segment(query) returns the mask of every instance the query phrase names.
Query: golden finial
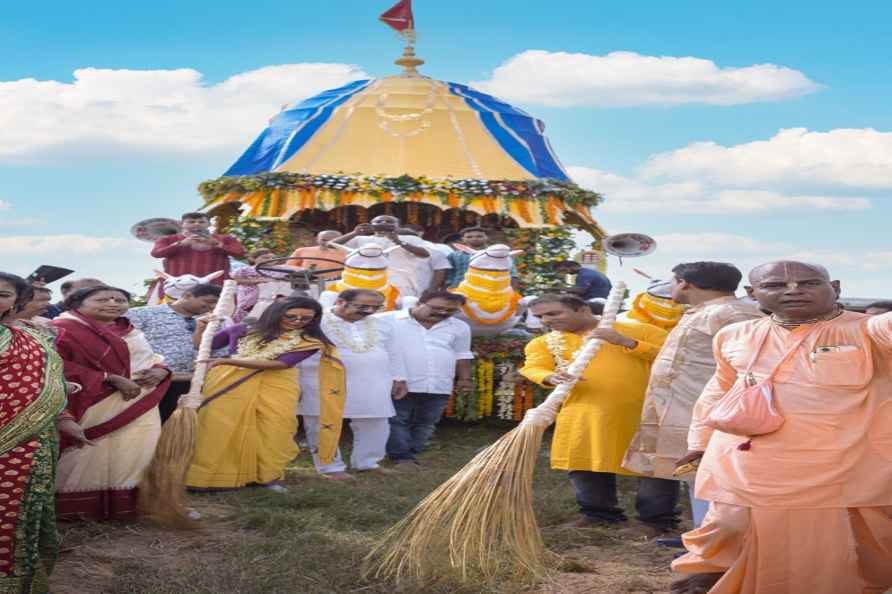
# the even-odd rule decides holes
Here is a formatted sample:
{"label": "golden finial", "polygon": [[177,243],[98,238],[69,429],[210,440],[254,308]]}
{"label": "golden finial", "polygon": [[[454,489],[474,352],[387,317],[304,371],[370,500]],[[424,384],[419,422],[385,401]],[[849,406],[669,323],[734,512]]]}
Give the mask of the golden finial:
{"label": "golden finial", "polygon": [[416,68],[426,62],[422,59],[416,57],[413,45],[409,44],[404,49],[402,56],[393,62],[397,65],[403,67],[402,76],[411,77],[420,76]]}

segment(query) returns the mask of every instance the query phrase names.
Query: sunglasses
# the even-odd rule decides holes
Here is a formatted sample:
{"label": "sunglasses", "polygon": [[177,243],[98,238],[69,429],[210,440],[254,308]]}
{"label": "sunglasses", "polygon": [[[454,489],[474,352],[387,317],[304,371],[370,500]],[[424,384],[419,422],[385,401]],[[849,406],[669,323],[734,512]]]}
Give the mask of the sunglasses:
{"label": "sunglasses", "polygon": [[316,317],[316,315],[309,316],[293,315],[285,314],[282,319],[289,321],[308,322],[313,321]]}
{"label": "sunglasses", "polygon": [[359,304],[347,303],[350,307],[359,311],[377,311],[383,308],[385,305],[371,305]]}

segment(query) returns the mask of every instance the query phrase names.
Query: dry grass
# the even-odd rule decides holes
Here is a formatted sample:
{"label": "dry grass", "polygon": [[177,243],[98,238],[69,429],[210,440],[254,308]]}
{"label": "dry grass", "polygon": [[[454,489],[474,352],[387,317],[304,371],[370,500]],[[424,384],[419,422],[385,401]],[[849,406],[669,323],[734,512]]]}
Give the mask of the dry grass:
{"label": "dry grass", "polygon": [[[560,556],[560,564],[541,585],[521,591],[510,585],[473,585],[463,589],[432,585],[398,588],[385,581],[363,581],[360,576],[361,561],[377,542],[381,534],[502,432],[492,428],[449,425],[442,427],[430,451],[424,455],[425,471],[382,476],[364,475],[349,485],[318,479],[304,451],[288,471],[289,494],[277,494],[254,488],[237,493],[196,496],[189,501],[205,515],[203,531],[173,532],[143,524],[63,524],[63,556],[53,576],[53,594],[349,594],[511,594],[654,593],[667,591],[671,554],[643,540],[600,529],[562,529],[555,526],[576,517],[572,491],[564,474],[548,470],[545,448],[537,465],[534,491],[536,511],[547,547]],[[620,479],[622,502],[631,508],[634,482]]]}

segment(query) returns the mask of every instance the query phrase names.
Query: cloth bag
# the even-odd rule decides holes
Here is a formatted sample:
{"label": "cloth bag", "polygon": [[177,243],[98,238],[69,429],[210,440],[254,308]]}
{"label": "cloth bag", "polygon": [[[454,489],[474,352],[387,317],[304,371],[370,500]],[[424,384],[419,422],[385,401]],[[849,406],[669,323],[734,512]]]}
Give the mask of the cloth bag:
{"label": "cloth bag", "polygon": [[811,334],[811,330],[805,332],[764,379],[757,381],[751,372],[767,340],[770,330],[770,326],[763,335],[756,351],[749,363],[743,377],[738,379],[728,392],[714,405],[705,422],[707,426],[725,433],[747,437],[769,434],[779,430],[784,423],[785,419],[775,406],[772,380],[777,372],[801,346],[806,338]]}

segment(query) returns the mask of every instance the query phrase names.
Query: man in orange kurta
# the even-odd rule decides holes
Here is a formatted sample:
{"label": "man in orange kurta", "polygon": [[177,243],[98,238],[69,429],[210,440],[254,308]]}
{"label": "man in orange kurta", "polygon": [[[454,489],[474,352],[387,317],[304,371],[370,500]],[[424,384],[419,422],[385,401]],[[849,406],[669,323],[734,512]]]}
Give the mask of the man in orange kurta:
{"label": "man in orange kurta", "polygon": [[[696,495],[712,503],[702,526],[683,536],[688,553],[673,564],[675,571],[692,574],[673,583],[674,594],[881,594],[892,585],[892,313],[873,317],[842,310],[837,304],[839,286],[822,267],[794,262],[778,262],[761,266],[752,271],[748,291],[772,317],[729,326],[718,333],[714,346],[717,370],[698,400],[688,439],[689,452],[680,462],[703,457],[697,475]],[[751,371],[757,380],[766,377],[791,349],[795,352],[773,377],[774,397],[786,423],[776,432],[749,439],[711,430],[706,423],[710,410],[755,360]]]}

